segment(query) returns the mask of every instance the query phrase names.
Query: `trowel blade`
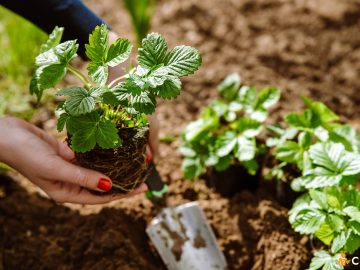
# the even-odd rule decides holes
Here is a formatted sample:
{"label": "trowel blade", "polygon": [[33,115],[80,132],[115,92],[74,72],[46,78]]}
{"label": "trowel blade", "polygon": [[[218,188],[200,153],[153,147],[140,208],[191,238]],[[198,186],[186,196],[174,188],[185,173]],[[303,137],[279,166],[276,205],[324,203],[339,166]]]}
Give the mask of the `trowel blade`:
{"label": "trowel blade", "polygon": [[164,208],[160,214],[152,220],[146,231],[158,251],[168,270],[223,270],[227,268],[225,258],[217,244],[215,236],[202,210],[195,201],[172,208]]}

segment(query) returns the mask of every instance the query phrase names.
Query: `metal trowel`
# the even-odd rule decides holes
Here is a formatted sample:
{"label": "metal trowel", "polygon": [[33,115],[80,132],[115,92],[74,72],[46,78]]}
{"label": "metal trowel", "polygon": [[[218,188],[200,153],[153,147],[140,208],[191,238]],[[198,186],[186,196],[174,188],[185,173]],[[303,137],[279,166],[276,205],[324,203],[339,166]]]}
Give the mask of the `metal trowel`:
{"label": "metal trowel", "polygon": [[163,182],[154,164],[150,162],[148,176],[146,182],[149,188],[147,196],[159,209],[159,213],[151,222],[146,231],[161,257],[168,270],[223,270],[227,269],[227,264],[225,258],[217,244],[215,236],[209,224],[203,211],[196,202],[191,202],[175,207],[165,207],[165,198],[167,187]]}

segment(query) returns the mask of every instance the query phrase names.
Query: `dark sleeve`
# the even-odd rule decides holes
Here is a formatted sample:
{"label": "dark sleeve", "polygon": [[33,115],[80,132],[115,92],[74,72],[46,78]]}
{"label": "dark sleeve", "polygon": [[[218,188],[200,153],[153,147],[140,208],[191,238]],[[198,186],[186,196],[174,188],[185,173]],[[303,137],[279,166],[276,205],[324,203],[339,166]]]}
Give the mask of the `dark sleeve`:
{"label": "dark sleeve", "polygon": [[61,26],[65,28],[63,40],[68,40],[77,39],[80,45],[79,50],[79,54],[83,57],[85,57],[85,49],[84,44],[88,43],[88,36],[97,25],[106,23],[85,6],[81,0],[0,0],[0,4],[27,19],[48,33],[49,33],[53,30],[55,26]]}

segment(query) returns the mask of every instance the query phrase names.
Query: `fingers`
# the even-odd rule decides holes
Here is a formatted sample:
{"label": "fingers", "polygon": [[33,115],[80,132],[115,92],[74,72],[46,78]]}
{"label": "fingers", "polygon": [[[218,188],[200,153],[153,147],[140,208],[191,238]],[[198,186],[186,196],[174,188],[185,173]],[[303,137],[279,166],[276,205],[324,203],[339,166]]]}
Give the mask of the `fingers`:
{"label": "fingers", "polygon": [[88,191],[84,189],[81,190],[75,194],[65,190],[58,190],[54,192],[50,195],[54,200],[60,203],[66,203],[89,204],[102,204],[121,199],[133,196],[137,194],[145,192],[147,188],[146,184],[142,184],[140,187],[130,193],[126,194],[116,194],[101,196],[97,196],[92,194]]}
{"label": "fingers", "polygon": [[110,179],[105,175],[99,172],[81,167],[74,164],[59,157],[54,157],[54,160],[51,160],[51,164],[50,168],[54,169],[48,169],[46,179],[53,181],[57,181],[74,184],[82,187],[98,191],[107,192],[112,188],[112,183]]}

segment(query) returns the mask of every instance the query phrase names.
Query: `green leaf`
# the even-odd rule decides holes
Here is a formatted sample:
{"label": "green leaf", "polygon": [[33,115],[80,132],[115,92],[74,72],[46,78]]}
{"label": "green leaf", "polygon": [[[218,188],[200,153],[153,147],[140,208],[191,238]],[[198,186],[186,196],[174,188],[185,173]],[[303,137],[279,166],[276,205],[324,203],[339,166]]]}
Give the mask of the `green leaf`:
{"label": "green leaf", "polygon": [[97,83],[101,86],[104,86],[106,83],[108,76],[108,67],[105,65],[100,65],[96,63],[92,62],[90,62],[87,67],[88,73],[91,78]]}
{"label": "green leaf", "polygon": [[109,120],[101,120],[98,125],[97,127],[96,134],[96,141],[99,146],[105,149],[110,149],[115,147],[119,145],[120,139],[118,135],[118,131],[116,127],[115,123]]}
{"label": "green leaf", "polygon": [[296,163],[298,160],[300,156],[299,155],[301,152],[300,146],[295,142],[293,141],[286,141],[282,143],[275,148],[275,155],[276,159],[286,162],[291,163]]}
{"label": "green leaf", "polygon": [[101,26],[96,26],[94,30],[89,36],[89,44],[85,44],[86,51],[87,52],[85,52],[87,56],[92,62],[100,64],[104,64],[106,60],[106,56],[108,48],[109,38],[109,32],[106,26],[107,25],[102,24]]}
{"label": "green leaf", "polygon": [[322,223],[319,229],[315,232],[315,236],[320,240],[326,245],[330,245],[331,243],[334,238],[335,232],[333,228],[331,227],[329,223],[325,221],[325,222]]}
{"label": "green leaf", "polygon": [[96,145],[96,126],[82,126],[76,131],[72,137],[71,141],[72,149],[76,152],[85,152],[89,151],[95,147]]}
{"label": "green leaf", "polygon": [[224,171],[228,168],[229,168],[232,159],[230,155],[227,156],[219,158],[218,163],[213,167],[218,171]]}
{"label": "green leaf", "polygon": [[355,221],[360,222],[360,209],[357,207],[353,206],[349,206],[345,208],[344,207],[343,212],[347,215],[351,218],[351,219]]}
{"label": "green leaf", "polygon": [[201,54],[196,49],[189,46],[177,46],[169,52],[165,60],[165,64],[169,70],[169,74],[175,76],[180,77],[189,75],[194,73],[198,69],[202,62]]}
{"label": "green leaf", "polygon": [[313,258],[311,261],[310,265],[309,270],[316,270],[322,268],[322,270],[343,270],[344,268],[336,261],[339,259],[340,255],[338,254],[334,256],[330,255],[327,251],[316,251]]}
{"label": "green leaf", "polygon": [[339,119],[339,117],[324,104],[320,102],[316,102],[307,97],[303,97],[304,102],[312,111],[318,115],[323,125],[330,122],[335,121]]}
{"label": "green leaf", "polygon": [[219,84],[219,85],[217,89],[219,89],[218,90],[222,96],[229,100],[234,100],[238,95],[239,90],[241,83],[241,79],[238,73],[233,73],[229,75]]}
{"label": "green leaf", "polygon": [[360,246],[360,237],[357,233],[356,235],[351,229],[351,235],[349,236],[345,245],[343,248],[344,251],[351,254],[358,250],[359,250]]}
{"label": "green leaf", "polygon": [[86,89],[79,87],[71,87],[69,88],[65,88],[61,90],[57,93],[58,96],[62,96],[66,95],[71,97],[69,99],[65,101],[64,107],[66,111],[70,114],[74,116],[77,116],[81,114],[85,114],[90,112],[94,110],[95,108],[95,100]]}
{"label": "green leaf", "polygon": [[123,38],[119,38],[111,45],[107,53],[106,60],[105,60],[108,66],[114,67],[123,62],[126,61],[130,54],[133,46],[132,45],[129,40]]}
{"label": "green leaf", "polygon": [[138,48],[138,62],[140,66],[145,67],[150,69],[155,66],[159,64],[164,63],[167,51],[167,44],[165,40],[160,34],[156,33],[151,33],[147,35],[147,37],[142,40],[142,48]]}
{"label": "green leaf", "polygon": [[331,171],[339,171],[344,169],[348,164],[348,160],[343,156],[346,154],[345,149],[343,145],[338,143],[319,143],[310,147],[309,154],[310,152],[310,156],[314,163],[327,169]]}
{"label": "green leaf", "polygon": [[59,132],[63,131],[64,127],[65,127],[66,123],[71,116],[67,113],[62,113],[59,118],[57,124],[57,131]]}
{"label": "green leaf", "polygon": [[317,122],[315,117],[314,119],[313,113],[309,110],[304,110],[304,112],[302,113],[295,113],[293,112],[288,114],[285,119],[288,124],[293,127],[297,127],[296,128],[308,130],[309,129],[314,128],[320,124],[318,123]]}
{"label": "green leaf", "polygon": [[120,84],[110,90],[114,95],[118,102],[122,104],[126,104],[129,100],[131,96],[131,95],[128,91],[125,84]]}
{"label": "green leaf", "polygon": [[300,233],[303,234],[312,234],[316,232],[320,227],[326,216],[320,211],[316,209],[305,209],[300,211],[299,211],[295,220],[292,224],[295,231]]}
{"label": "green leaf", "polygon": [[152,114],[155,110],[156,104],[156,100],[154,96],[150,93],[143,92],[139,95],[135,96],[132,97],[132,106],[139,112],[141,112],[147,114]]}
{"label": "green leaf", "polygon": [[259,135],[260,134],[262,130],[262,126],[261,122],[258,121],[250,118],[244,117],[242,117],[235,121],[236,122],[231,123],[231,127],[237,134],[241,134],[245,137],[252,138]]}
{"label": "green leaf", "polygon": [[54,64],[52,65],[46,66],[42,66],[37,69],[36,69],[35,73],[32,78],[30,84],[30,93],[33,94],[37,95],[39,101],[41,97],[44,90],[54,87],[58,82],[60,82],[65,75],[66,73],[66,68],[61,64]]}
{"label": "green leaf", "polygon": [[352,220],[348,223],[349,228],[351,228],[351,229],[355,234],[360,236],[360,222],[359,222]]}
{"label": "green leaf", "polygon": [[237,142],[235,133],[231,131],[227,131],[221,134],[220,134],[216,142],[216,146],[217,150],[216,152],[217,156],[222,157],[227,156],[234,148]]}
{"label": "green leaf", "polygon": [[255,108],[263,108],[267,109],[273,106],[279,101],[280,97],[280,91],[278,88],[274,87],[270,87],[263,89],[259,92]]}
{"label": "green leaf", "polygon": [[239,161],[249,161],[255,158],[257,148],[256,147],[256,142],[254,138],[248,138],[241,136],[236,139],[235,156]]}
{"label": "green leaf", "polygon": [[60,43],[63,33],[64,29],[65,28],[56,26],[52,32],[51,32],[47,41],[45,42],[47,43],[42,44],[40,48],[40,52],[42,53],[49,50],[49,49],[53,48]]}
{"label": "green leaf", "polygon": [[201,163],[199,158],[185,158],[182,164],[182,170],[184,173],[185,178],[190,179],[194,179],[201,175],[203,173],[204,169]]}
{"label": "green leaf", "polygon": [[323,192],[313,189],[312,188],[309,192],[309,194],[313,200],[317,202],[322,209],[328,209],[327,200],[327,194]]}
{"label": "green leaf", "polygon": [[338,185],[342,179],[342,176],[326,169],[321,167],[318,167],[314,169],[309,171],[309,175],[302,177],[302,185],[303,185],[308,189],[315,188],[319,188],[331,186]]}
{"label": "green leaf", "polygon": [[187,157],[192,157],[192,158],[196,156],[196,151],[190,147],[185,146],[181,146],[179,149],[180,153],[184,156]]}
{"label": "green leaf", "polygon": [[62,63],[65,67],[74,57],[78,56],[76,54],[79,45],[76,42],[76,40],[71,40],[59,44],[52,49],[57,56],[61,64]]}
{"label": "green leaf", "polygon": [[100,118],[99,114],[95,111],[94,112],[87,114],[69,118],[66,124],[67,130],[70,134],[73,134],[78,131],[77,130],[82,128],[83,127],[92,127],[94,126],[99,122]]}
{"label": "green leaf", "polygon": [[165,99],[172,99],[176,97],[180,94],[181,88],[181,81],[177,78],[173,78],[165,80],[163,84],[159,86],[154,89],[153,90],[155,94]]}
{"label": "green leaf", "polygon": [[93,97],[91,96],[80,95],[78,96],[74,96],[65,101],[65,107],[66,111],[70,113],[71,115],[76,116],[92,112],[95,108],[95,101]]}
{"label": "green leaf", "polygon": [[87,95],[87,90],[81,87],[67,87],[62,89],[56,93],[56,96],[78,96]]}
{"label": "green leaf", "polygon": [[252,112],[256,105],[257,99],[257,92],[256,88],[247,86],[242,86],[239,91],[239,96],[238,100],[240,104],[244,107],[246,111],[248,111]]}
{"label": "green leaf", "polygon": [[351,231],[349,230],[347,231],[343,231],[334,238],[331,248],[331,252],[334,253],[336,253],[340,251],[345,245],[351,233]]}

